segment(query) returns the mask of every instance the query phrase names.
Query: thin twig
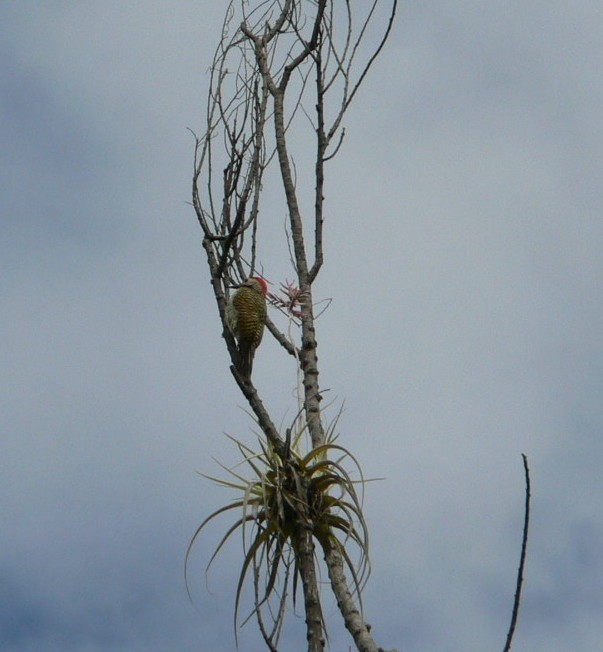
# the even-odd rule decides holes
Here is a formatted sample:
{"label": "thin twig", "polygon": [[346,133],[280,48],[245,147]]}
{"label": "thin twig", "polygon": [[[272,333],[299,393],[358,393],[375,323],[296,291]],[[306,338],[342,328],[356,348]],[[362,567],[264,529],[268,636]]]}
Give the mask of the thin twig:
{"label": "thin twig", "polygon": [[525,454],[522,454],[525,475],[526,491],[524,523],[521,554],[517,577],[516,586],[512,616],[507,636],[504,652],[509,652],[510,650],[517,622],[521,598],[521,594],[527,547],[529,526],[530,504],[531,493],[530,492],[530,478],[527,458]]}

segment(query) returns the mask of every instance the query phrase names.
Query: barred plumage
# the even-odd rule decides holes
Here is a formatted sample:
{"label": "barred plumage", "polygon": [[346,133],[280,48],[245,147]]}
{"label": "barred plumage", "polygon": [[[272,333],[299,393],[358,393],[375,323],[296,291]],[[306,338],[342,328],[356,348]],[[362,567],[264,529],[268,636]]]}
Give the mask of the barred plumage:
{"label": "barred plumage", "polygon": [[266,281],[260,277],[251,277],[245,281],[238,291],[232,296],[226,308],[226,321],[238,344],[238,357],[235,365],[240,374],[247,378],[251,376],[254,354],[262,339],[267,310],[266,304],[267,286]]}

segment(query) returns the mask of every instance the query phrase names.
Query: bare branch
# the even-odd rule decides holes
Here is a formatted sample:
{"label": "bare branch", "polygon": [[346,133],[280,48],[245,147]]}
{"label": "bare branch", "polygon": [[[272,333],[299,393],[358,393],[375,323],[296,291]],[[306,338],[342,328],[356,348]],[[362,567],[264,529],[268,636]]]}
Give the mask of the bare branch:
{"label": "bare branch", "polygon": [[279,455],[284,455],[285,445],[276,427],[273,423],[256,390],[250,379],[245,378],[240,375],[233,364],[230,369],[241,391],[249,403],[257,419],[258,424]]}
{"label": "bare branch", "polygon": [[359,652],[379,652],[379,648],[373,640],[368,627],[355,603],[352,593],[349,589],[344,571],[344,564],[341,554],[334,545],[323,550],[333,591],[337,600],[338,607],[343,617],[346,628],[353,638]]}
{"label": "bare branch", "polygon": [[531,494],[529,469],[526,455],[522,454],[525,478],[525,499],[524,522],[520,561],[518,569],[514,602],[511,620],[507,635],[506,643],[504,648],[504,652],[509,652],[511,649],[512,641],[517,623],[521,598],[522,585],[527,549],[529,526],[530,506]]}
{"label": "bare branch", "polygon": [[[392,7],[388,22],[387,27],[381,41],[369,59],[349,94],[346,89],[343,103],[340,111],[329,130],[327,137],[329,142],[336,132],[346,111],[349,107],[374,62],[381,52],[391,32],[397,9],[397,0],[393,0]],[[361,33],[353,49],[353,57],[360,42],[365,32],[378,0],[375,0],[371,8],[369,15],[362,28]],[[346,80],[346,86],[351,64],[351,60],[345,74]]]}
{"label": "bare branch", "polygon": [[298,354],[295,347],[287,337],[279,330],[271,319],[267,316],[266,322],[266,326],[271,333],[274,337],[289,354],[294,357],[298,357]]}
{"label": "bare branch", "polygon": [[279,91],[284,92],[288,83],[292,72],[299,66],[313,53],[317,46],[323,17],[328,0],[317,0],[318,5],[311,38],[304,46],[303,50],[288,64],[285,67],[283,75],[279,84]]}

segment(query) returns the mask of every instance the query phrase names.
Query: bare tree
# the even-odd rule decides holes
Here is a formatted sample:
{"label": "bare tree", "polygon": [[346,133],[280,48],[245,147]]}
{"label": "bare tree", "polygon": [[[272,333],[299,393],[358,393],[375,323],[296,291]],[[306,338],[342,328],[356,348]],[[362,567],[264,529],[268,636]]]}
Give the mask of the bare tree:
{"label": "bare tree", "polygon": [[[339,153],[344,137],[343,119],[366,76],[388,39],[397,10],[397,0],[370,0],[366,2],[311,0],[230,1],[211,71],[206,132],[196,140],[192,202],[203,233],[203,241],[224,338],[232,362],[231,371],[261,431],[258,451],[234,440],[253,475],[250,479],[230,470],[231,479],[218,481],[240,490],[239,498],[210,515],[194,534],[186,558],[202,529],[215,517],[235,509],[239,515],[223,537],[210,563],[233,532],[243,530],[245,549],[236,597],[235,632],[242,587],[247,576],[252,577],[255,600],[252,612],[269,650],[277,650],[289,594],[295,600],[298,579],[303,595],[308,651],[321,652],[325,647],[326,632],[318,580],[321,554],[342,619],[358,650],[368,652],[381,651],[363,617],[361,595],[369,571],[367,531],[356,486],[363,487],[360,465],[347,449],[334,443],[336,419],[326,422],[319,383],[316,320],[320,312],[312,289],[324,263],[323,238],[325,184],[325,166]],[[280,227],[275,188],[280,189],[286,222],[281,246],[289,254],[295,280],[284,282],[269,296],[272,307],[265,324],[286,355],[296,360],[299,405],[297,415],[284,432],[277,428],[251,378],[237,371],[237,344],[228,326],[227,308],[231,290],[255,274],[270,278],[270,256],[265,243]],[[273,200],[267,208],[265,198],[268,193]],[[279,328],[274,317],[286,324]]]}
{"label": "bare tree", "polygon": [[[246,551],[237,596],[237,605],[246,571],[253,573],[256,601],[254,612],[269,649],[275,649],[282,624],[288,583],[301,580],[306,618],[308,649],[314,652],[325,648],[325,627],[319,590],[316,545],[320,547],[343,620],[359,650],[377,652],[377,647],[360,611],[360,591],[368,573],[368,537],[354,483],[340,458],[353,459],[345,449],[333,443],[334,424],[324,424],[318,376],[316,320],[313,286],[324,262],[323,243],[325,164],[337,154],[344,137],[342,121],[368,71],[389,37],[396,10],[396,0],[391,0],[383,12],[383,2],[374,0],[358,11],[349,1],[267,0],[253,7],[246,1],[230,2],[212,68],[205,135],[196,139],[193,203],[204,236],[203,240],[224,337],[233,364],[231,370],[266,440],[259,453],[237,443],[256,474],[255,481],[241,481],[243,516],[234,526],[254,525],[254,535]],[[295,279],[270,296],[274,308],[287,316],[288,329],[280,329],[269,316],[265,325],[287,354],[297,361],[300,384],[300,412],[284,434],[276,427],[251,379],[242,376],[235,367],[237,345],[227,325],[226,310],[230,290],[263,267],[262,228],[266,221],[274,232],[279,215],[262,207],[263,194],[271,183],[283,188],[287,228],[283,246],[289,248]],[[312,207],[303,209],[298,179],[311,176],[314,181]],[[300,140],[300,128],[314,135],[309,172],[307,153],[294,151],[296,145],[309,143],[307,134]],[[266,625],[263,608],[278,595],[278,605],[270,610],[272,625]],[[346,548],[353,543],[360,547],[360,563],[354,563]],[[310,444],[303,453],[302,434],[309,435]],[[371,50],[368,42],[378,33]]]}

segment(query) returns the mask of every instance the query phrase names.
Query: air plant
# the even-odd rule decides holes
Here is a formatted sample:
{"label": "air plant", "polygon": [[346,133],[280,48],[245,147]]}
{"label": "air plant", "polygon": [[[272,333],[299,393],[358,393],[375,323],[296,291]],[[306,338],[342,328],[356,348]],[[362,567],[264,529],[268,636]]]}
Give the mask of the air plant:
{"label": "air plant", "polygon": [[[302,456],[290,446],[291,430],[287,431],[287,445],[284,454],[279,454],[268,444],[259,439],[259,450],[254,450],[232,437],[246,465],[254,472],[250,480],[235,470],[224,467],[232,479],[203,476],[240,493],[230,504],[221,507],[208,516],[196,530],[187,549],[185,565],[185,580],[191,550],[206,526],[217,517],[231,511],[240,512],[235,522],[227,529],[208,562],[207,571],[228,539],[237,531],[242,533],[244,554],[236,592],[234,616],[235,637],[242,589],[251,568],[253,572],[255,603],[253,609],[242,625],[255,613],[263,636],[270,649],[274,651],[282,628],[290,581],[294,606],[297,589],[300,527],[310,528],[314,540],[325,551],[336,547],[344,560],[359,599],[364,585],[370,572],[368,532],[355,485],[365,483],[357,459],[345,448],[334,443],[333,432],[330,428],[330,436],[325,444]],[[362,478],[355,482],[342,464],[350,459]],[[262,607],[268,607],[272,621],[271,632],[266,629],[262,612]],[[351,543],[359,550],[358,562],[354,562],[349,550]],[[338,459],[329,459],[328,455],[337,455]],[[274,609],[274,598],[278,601]]]}

